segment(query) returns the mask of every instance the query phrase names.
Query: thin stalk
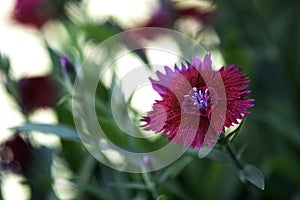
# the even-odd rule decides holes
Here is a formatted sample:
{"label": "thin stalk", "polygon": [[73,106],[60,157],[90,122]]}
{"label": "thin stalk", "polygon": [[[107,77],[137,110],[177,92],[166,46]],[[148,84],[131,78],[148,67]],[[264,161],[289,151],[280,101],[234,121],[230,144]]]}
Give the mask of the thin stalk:
{"label": "thin stalk", "polygon": [[[3,198],[2,191],[0,189],[0,200],[4,199]],[[2,185],[2,174],[1,172],[0,179],[0,185]]]}
{"label": "thin stalk", "polygon": [[155,184],[151,181],[151,179],[149,175],[149,173],[145,173],[147,172],[143,173],[142,172],[142,176],[146,185],[146,186],[150,192],[153,198],[153,199],[157,199],[159,195],[155,188]]}
{"label": "thin stalk", "polygon": [[[225,146],[229,153],[237,168],[241,171],[244,169],[244,166],[241,161],[236,155],[236,153],[234,149],[229,140],[226,140]],[[254,198],[254,196],[253,192],[249,186],[248,182],[244,180],[244,179],[240,177],[240,179],[243,185],[244,185],[248,192],[251,197]]]}
{"label": "thin stalk", "polygon": [[225,146],[227,150],[229,153],[229,154],[236,165],[238,169],[243,170],[244,168],[243,164],[242,164],[240,159],[238,158],[234,149],[229,140],[226,140]]}
{"label": "thin stalk", "polygon": [[[87,183],[94,168],[96,164],[96,160],[89,154],[88,154],[84,161],[79,173],[79,176],[78,185]],[[77,198],[75,199],[81,200],[84,194],[84,188],[80,187],[79,187],[77,191]]]}

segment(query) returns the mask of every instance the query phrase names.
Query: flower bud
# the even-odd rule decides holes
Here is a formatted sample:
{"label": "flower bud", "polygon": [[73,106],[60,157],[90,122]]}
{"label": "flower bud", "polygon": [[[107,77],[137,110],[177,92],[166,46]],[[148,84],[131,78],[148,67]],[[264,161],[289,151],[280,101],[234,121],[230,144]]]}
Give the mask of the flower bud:
{"label": "flower bud", "polygon": [[66,74],[71,74],[75,72],[75,70],[74,66],[71,62],[69,58],[65,55],[61,56],[60,60],[62,71]]}

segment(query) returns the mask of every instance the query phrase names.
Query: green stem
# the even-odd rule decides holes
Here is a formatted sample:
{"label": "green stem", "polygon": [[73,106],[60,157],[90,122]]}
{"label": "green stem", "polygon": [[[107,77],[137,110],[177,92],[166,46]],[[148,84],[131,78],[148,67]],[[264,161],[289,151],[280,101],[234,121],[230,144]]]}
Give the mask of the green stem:
{"label": "green stem", "polygon": [[155,184],[151,181],[149,174],[150,173],[142,173],[142,176],[146,185],[146,186],[150,192],[153,198],[153,199],[157,199],[159,195],[155,188]]}
{"label": "green stem", "polygon": [[[4,199],[3,198],[2,192],[0,188],[0,200]],[[0,185],[2,185],[2,174],[1,172],[0,179]]]}
{"label": "green stem", "polygon": [[82,188],[83,191],[84,189],[84,191],[97,199],[106,200],[110,200],[113,198],[111,197],[107,194],[100,188],[94,185],[93,185],[86,183],[78,183],[78,187]]}
{"label": "green stem", "polygon": [[[227,149],[231,157],[236,165],[237,168],[242,171],[244,168],[244,166],[241,161],[236,155],[235,151],[231,144],[229,140],[227,140],[225,144],[226,145],[226,149]],[[253,196],[253,192],[249,186],[247,181],[246,181],[240,177],[240,179],[242,183],[245,187],[251,196],[252,198]]]}
{"label": "green stem", "polygon": [[[80,170],[79,175],[78,185],[87,183],[90,177],[90,175],[96,164],[96,161],[89,153],[86,158],[83,162],[83,164]],[[82,187],[78,187],[77,196],[76,200],[77,199],[79,200],[83,198],[84,190]]]}
{"label": "green stem", "polygon": [[226,141],[225,145],[227,150],[229,153],[229,154],[236,165],[238,169],[243,170],[244,167],[240,160],[237,156],[235,151],[229,140],[226,140]]}

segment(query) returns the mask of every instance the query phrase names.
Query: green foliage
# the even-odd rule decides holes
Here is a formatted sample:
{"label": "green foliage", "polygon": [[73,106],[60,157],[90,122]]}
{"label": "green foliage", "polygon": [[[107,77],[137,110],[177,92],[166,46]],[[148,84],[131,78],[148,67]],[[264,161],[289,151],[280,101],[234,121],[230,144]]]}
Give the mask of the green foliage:
{"label": "green foliage", "polygon": [[242,175],[252,184],[262,190],[264,190],[265,186],[264,179],[264,177],[261,171],[255,167],[251,165],[246,165],[242,171]]}
{"label": "green foliage", "polygon": [[53,134],[63,139],[72,140],[79,140],[79,137],[76,131],[73,129],[69,127],[61,125],[57,125],[41,124],[30,123],[26,123],[26,124],[19,126],[11,128],[11,129],[24,133],[35,131],[48,134]]}
{"label": "green foliage", "polygon": [[10,71],[10,61],[8,57],[4,55],[1,54],[1,51],[0,53],[0,71],[3,71],[4,73],[4,74],[8,75]]}

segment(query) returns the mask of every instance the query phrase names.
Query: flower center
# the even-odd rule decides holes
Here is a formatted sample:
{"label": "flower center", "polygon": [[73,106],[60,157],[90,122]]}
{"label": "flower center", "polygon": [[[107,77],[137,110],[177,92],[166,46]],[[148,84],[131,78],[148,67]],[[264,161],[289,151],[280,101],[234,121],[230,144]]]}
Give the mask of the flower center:
{"label": "flower center", "polygon": [[192,98],[193,105],[197,106],[198,108],[199,109],[203,111],[207,109],[210,103],[210,97],[208,93],[208,91],[207,87],[203,93],[200,89],[199,92],[196,87],[193,87],[194,95],[190,98]]}
{"label": "flower center", "polygon": [[195,87],[193,87],[192,90],[190,90],[189,94],[184,96],[183,105],[182,103],[183,109],[183,111],[186,113],[199,116],[199,115],[204,116],[208,116],[212,108],[212,104],[211,95],[209,92],[208,88],[201,90],[200,88],[199,90]]}

